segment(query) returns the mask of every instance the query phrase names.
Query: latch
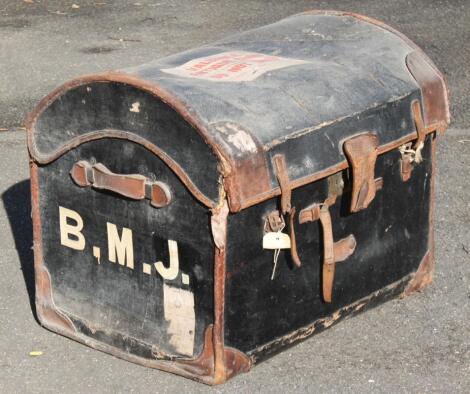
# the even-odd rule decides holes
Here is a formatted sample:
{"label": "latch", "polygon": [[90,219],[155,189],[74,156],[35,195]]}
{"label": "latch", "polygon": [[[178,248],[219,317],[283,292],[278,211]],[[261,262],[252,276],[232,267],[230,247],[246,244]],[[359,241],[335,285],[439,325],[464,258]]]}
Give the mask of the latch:
{"label": "latch", "polygon": [[331,216],[328,208],[335,203],[338,195],[342,193],[341,182],[341,173],[338,173],[328,178],[328,183],[329,187],[328,198],[322,203],[315,203],[301,211],[299,215],[299,221],[301,224],[320,220],[323,234],[323,256],[322,279],[322,292],[324,301],[328,303],[332,302],[332,296],[335,272],[335,264],[346,260],[354,251],[356,247],[356,240],[353,234],[334,242]]}
{"label": "latch", "polygon": [[291,249],[291,239],[289,235],[282,232],[286,225],[283,217],[279,211],[272,211],[266,216],[264,226],[263,245],[263,249],[272,250],[274,251],[273,260],[273,267],[271,276],[271,280],[273,280],[276,272],[276,268],[281,249]]}
{"label": "latch", "polygon": [[346,156],[350,165],[352,177],[352,184],[350,212],[357,212],[368,207],[368,206],[374,198],[377,190],[377,183],[381,182],[379,179],[375,180],[375,167],[378,151],[378,137],[374,134],[369,133],[356,136],[349,139],[344,142],[343,147]]}
{"label": "latch", "polygon": [[285,226],[285,221],[282,215],[280,215],[279,211],[272,211],[266,216],[264,228],[264,232],[265,234],[269,232],[278,232],[282,230]]}
{"label": "latch", "polygon": [[[294,207],[291,206],[291,187],[288,175],[286,162],[284,156],[279,154],[273,157],[273,162],[281,191],[281,200],[279,217],[282,217],[282,221],[284,221],[284,216],[288,216],[287,224],[290,241],[290,250],[292,261],[298,267],[302,266],[297,250],[294,223],[294,219],[296,211]],[[276,229],[275,216],[274,214],[271,218],[269,223],[273,225]]]}
{"label": "latch", "polygon": [[424,142],[427,134],[431,129],[426,128],[424,122],[422,115],[420,102],[416,99],[412,104],[412,113],[417,133],[417,138],[414,144],[410,142],[399,147],[399,151],[401,155],[400,165],[401,169],[401,177],[404,182],[409,180],[415,164],[421,163],[423,159],[421,153],[424,146]]}
{"label": "latch", "polygon": [[415,151],[412,146],[412,142],[401,145],[398,149],[401,155],[400,164],[401,176],[403,183],[409,180],[411,176],[414,167],[414,163],[419,163],[420,158],[420,154]]}

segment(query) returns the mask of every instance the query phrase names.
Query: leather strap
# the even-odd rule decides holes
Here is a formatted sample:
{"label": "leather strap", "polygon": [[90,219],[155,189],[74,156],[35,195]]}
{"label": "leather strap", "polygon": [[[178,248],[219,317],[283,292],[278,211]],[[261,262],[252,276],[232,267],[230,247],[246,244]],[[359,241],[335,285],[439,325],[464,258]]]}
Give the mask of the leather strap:
{"label": "leather strap", "polygon": [[157,181],[152,181],[141,175],[137,174],[117,174],[112,172],[105,166],[101,163],[92,164],[86,161],[80,161],[75,163],[70,172],[71,177],[78,186],[85,187],[90,186],[95,189],[102,190],[107,190],[125,197],[136,200],[149,199],[152,205],[158,208],[168,205],[171,201],[171,193],[169,188],[165,183]]}
{"label": "leather strap", "polygon": [[335,269],[334,243],[333,238],[331,216],[327,205],[323,205],[320,210],[319,217],[323,232],[323,260],[322,279],[323,297],[325,302],[331,302]]}
{"label": "leather strap", "polygon": [[400,161],[401,165],[401,177],[404,182],[408,181],[410,179],[415,163],[418,164],[423,161],[422,152],[427,134],[435,131],[439,126],[434,124],[428,127],[426,127],[422,112],[421,105],[419,100],[413,100],[411,108],[417,134],[417,138],[413,145],[411,142],[403,145],[399,148],[402,157]]}
{"label": "leather strap", "polygon": [[352,173],[352,179],[351,212],[357,212],[368,207],[368,206],[374,198],[376,193],[375,172],[375,165],[377,157],[378,137],[374,134],[363,134],[346,140],[343,145],[343,148],[349,162]]}
{"label": "leather strap", "polygon": [[291,209],[291,188],[288,174],[287,167],[284,155],[278,154],[273,157],[274,164],[276,172],[276,176],[281,190],[281,211],[283,215],[289,213]]}
{"label": "leather strap", "polygon": [[292,191],[288,174],[287,167],[284,155],[278,154],[273,157],[273,161],[278,181],[281,191],[281,211],[282,215],[289,214],[289,234],[291,241],[291,249],[290,247],[292,261],[298,268],[302,265],[297,250],[294,220],[295,212],[295,208],[292,208],[291,203],[291,197]]}
{"label": "leather strap", "polygon": [[418,100],[414,100],[412,104],[412,112],[417,132],[418,137],[415,143],[414,149],[415,148],[421,144],[424,144],[424,141],[426,137],[427,132],[422,115],[420,102]]}
{"label": "leather strap", "polygon": [[294,219],[296,210],[293,206],[289,214],[289,234],[291,242],[291,256],[293,263],[298,267],[302,266],[301,265],[301,261],[298,254],[296,240],[294,223],[295,223]]}
{"label": "leather strap", "polygon": [[325,302],[330,303],[332,300],[333,287],[335,274],[335,263],[345,261],[354,251],[356,246],[356,241],[354,235],[350,235],[334,243],[331,217],[328,204],[313,204],[313,205],[301,211],[299,217],[300,224],[312,221],[320,220],[323,234],[323,256],[322,279],[322,294]]}

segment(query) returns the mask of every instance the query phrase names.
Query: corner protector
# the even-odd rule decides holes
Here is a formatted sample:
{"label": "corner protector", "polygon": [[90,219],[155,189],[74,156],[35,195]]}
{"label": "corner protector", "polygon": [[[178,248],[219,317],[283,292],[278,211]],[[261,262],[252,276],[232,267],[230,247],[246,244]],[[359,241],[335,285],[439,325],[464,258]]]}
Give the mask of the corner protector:
{"label": "corner protector", "polygon": [[209,325],[205,330],[203,350],[197,358],[192,360],[179,360],[178,363],[184,370],[194,376],[199,375],[203,377],[200,381],[210,385],[216,385],[221,384],[240,373],[247,372],[251,369],[252,363],[250,358],[243,353],[235,349],[228,347],[224,347],[224,358],[223,373],[217,376],[215,372],[215,359],[213,337],[213,325]]}
{"label": "corner protector", "polygon": [[36,300],[35,300],[37,316],[41,325],[53,331],[69,336],[75,334],[77,331],[72,321],[55,306],[52,295],[52,290],[50,274],[45,267],[40,267],[36,273]]}
{"label": "corner protector", "polygon": [[423,111],[425,126],[434,128],[442,133],[450,122],[449,97],[449,91],[444,77],[431,60],[420,50],[416,50],[409,53],[406,57],[405,61],[407,69],[420,88],[422,93]]}
{"label": "corner protector", "polygon": [[432,283],[435,264],[434,258],[432,254],[428,251],[422,260],[415,274],[406,287],[402,295],[402,299],[403,298],[410,295],[415,292],[421,292],[425,288]]}

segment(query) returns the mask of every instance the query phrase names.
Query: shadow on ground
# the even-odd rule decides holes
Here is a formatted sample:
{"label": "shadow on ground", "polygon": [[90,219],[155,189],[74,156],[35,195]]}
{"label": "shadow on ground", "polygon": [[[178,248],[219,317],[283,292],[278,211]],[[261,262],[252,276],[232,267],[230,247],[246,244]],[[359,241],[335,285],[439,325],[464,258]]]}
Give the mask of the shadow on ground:
{"label": "shadow on ground", "polygon": [[14,238],[20,261],[21,268],[29,297],[30,304],[33,315],[37,319],[35,304],[35,288],[33,256],[33,248],[31,208],[30,179],[19,182],[8,189],[2,194],[3,202]]}

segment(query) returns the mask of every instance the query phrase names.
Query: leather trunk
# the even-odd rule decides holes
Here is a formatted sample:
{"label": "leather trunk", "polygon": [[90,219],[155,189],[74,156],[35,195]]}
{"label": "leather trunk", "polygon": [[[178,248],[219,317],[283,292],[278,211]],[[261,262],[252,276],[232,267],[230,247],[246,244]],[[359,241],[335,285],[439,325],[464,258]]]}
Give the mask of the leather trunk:
{"label": "leather trunk", "polygon": [[362,15],[331,11],[313,11],[133,68],[85,76],[69,81],[42,100],[27,121],[30,157],[38,318],[45,327],[97,349],[145,366],[172,372],[210,384],[219,384],[279,351],[326,328],[344,318],[394,297],[420,290],[431,281],[433,266],[433,216],[436,138],[449,124],[448,94],[443,75],[415,44],[387,25]]}

